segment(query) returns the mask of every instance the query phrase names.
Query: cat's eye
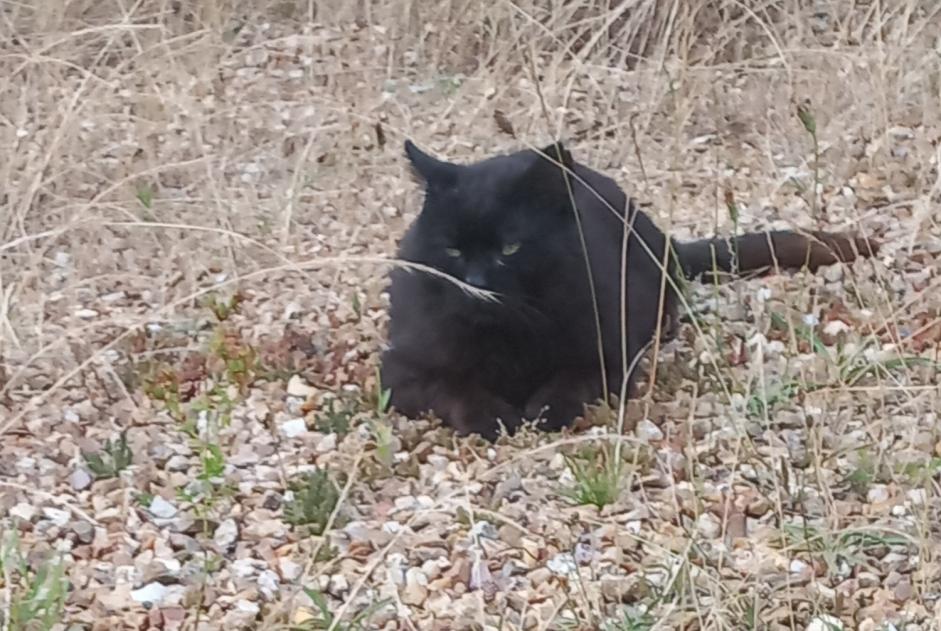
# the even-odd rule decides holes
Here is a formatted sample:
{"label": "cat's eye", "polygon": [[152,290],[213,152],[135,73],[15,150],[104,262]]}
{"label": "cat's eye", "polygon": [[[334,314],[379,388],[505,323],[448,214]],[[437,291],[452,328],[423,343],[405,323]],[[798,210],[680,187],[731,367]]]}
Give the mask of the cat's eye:
{"label": "cat's eye", "polygon": [[457,258],[461,256],[461,252],[459,249],[453,248],[448,248],[444,251],[449,257],[453,258]]}
{"label": "cat's eye", "polygon": [[520,248],[521,243],[517,242],[505,244],[502,249],[502,254],[505,256],[510,256],[516,253]]}

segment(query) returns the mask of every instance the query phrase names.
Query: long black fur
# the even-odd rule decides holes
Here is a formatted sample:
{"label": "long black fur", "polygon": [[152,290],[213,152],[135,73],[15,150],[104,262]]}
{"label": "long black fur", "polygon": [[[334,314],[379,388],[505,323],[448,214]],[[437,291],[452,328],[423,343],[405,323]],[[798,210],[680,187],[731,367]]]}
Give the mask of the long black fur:
{"label": "long black fur", "polygon": [[[525,150],[465,166],[439,161],[406,140],[406,154],[426,189],[423,210],[400,243],[399,258],[432,267],[497,295],[497,301],[482,300],[442,278],[400,268],[391,272],[389,349],[382,356],[381,378],[397,410],[411,417],[431,411],[460,432],[495,438],[501,423],[512,433],[524,419],[541,418],[540,427],[556,430],[568,424],[606,390],[618,393],[626,369],[654,337],[662,317],[664,328],[676,323],[678,297],[671,282],[662,279],[663,262],[673,278],[692,278],[717,269],[738,272],[770,267],[809,267],[852,258],[860,242],[821,232],[809,237],[790,231],[744,234],[733,240],[709,239],[685,243],[672,242],[676,256],[666,257],[667,238],[645,213],[636,209],[613,180],[579,163],[559,143],[538,151]],[[626,344],[622,344],[621,296],[626,291]],[[623,231],[628,230],[625,277],[622,283]],[[583,251],[572,200],[585,237]]]}

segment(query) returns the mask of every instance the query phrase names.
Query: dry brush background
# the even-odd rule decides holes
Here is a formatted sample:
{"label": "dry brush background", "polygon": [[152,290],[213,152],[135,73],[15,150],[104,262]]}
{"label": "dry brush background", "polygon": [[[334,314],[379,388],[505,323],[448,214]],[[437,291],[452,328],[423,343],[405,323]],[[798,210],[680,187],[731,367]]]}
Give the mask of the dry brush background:
{"label": "dry brush background", "polygon": [[[587,0],[234,2],[2,0],[0,9],[0,617],[8,628],[665,629],[941,629],[941,439],[939,386],[941,213],[941,7],[931,0]],[[651,395],[627,406],[621,435],[615,413],[598,412],[592,428],[560,436],[526,434],[491,446],[385,412],[374,371],[384,329],[384,263],[419,206],[419,192],[401,157],[404,137],[458,162],[545,142],[562,136],[578,159],[612,175],[668,229],[679,236],[727,234],[737,229],[821,225],[876,235],[886,243],[878,259],[804,274],[689,289],[696,316],[681,340],[661,350]],[[818,146],[795,112],[802,103],[815,121]],[[612,496],[588,506],[580,485]]]}

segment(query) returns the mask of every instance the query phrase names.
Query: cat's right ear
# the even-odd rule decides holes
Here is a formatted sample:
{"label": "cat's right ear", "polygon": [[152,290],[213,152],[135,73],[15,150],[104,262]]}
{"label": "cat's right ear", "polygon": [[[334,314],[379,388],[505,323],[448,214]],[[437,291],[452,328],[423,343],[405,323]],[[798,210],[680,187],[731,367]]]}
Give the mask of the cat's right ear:
{"label": "cat's right ear", "polygon": [[405,140],[405,152],[411,164],[414,174],[430,188],[449,188],[455,184],[460,169],[458,165],[439,160],[421,150],[410,140]]}

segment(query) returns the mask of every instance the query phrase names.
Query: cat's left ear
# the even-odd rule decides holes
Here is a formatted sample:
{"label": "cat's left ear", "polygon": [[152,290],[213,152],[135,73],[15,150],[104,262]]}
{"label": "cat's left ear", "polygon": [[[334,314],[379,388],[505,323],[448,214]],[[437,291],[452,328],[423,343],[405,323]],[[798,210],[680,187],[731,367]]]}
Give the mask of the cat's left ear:
{"label": "cat's left ear", "polygon": [[562,141],[558,141],[545,147],[538,152],[540,157],[551,165],[560,164],[570,170],[574,168],[574,161],[572,155],[563,145]]}
{"label": "cat's left ear", "polygon": [[455,185],[461,166],[440,160],[421,150],[410,140],[405,140],[405,152],[412,166],[414,173],[430,188],[447,188]]}

